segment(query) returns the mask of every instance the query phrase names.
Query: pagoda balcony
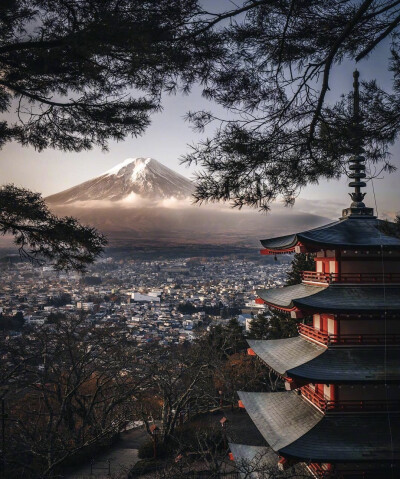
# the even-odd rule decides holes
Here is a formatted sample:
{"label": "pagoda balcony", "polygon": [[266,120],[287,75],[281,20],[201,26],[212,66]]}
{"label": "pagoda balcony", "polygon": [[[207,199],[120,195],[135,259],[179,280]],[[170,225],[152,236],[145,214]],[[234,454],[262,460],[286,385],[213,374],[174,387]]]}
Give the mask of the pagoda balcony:
{"label": "pagoda balcony", "polygon": [[347,283],[356,284],[360,283],[367,284],[400,283],[400,273],[334,273],[330,273],[311,271],[303,271],[302,276],[303,282],[328,284],[335,283]]}
{"label": "pagoda balcony", "polygon": [[400,334],[369,334],[371,333],[363,334],[332,334],[318,330],[311,326],[300,323],[298,327],[299,334],[304,337],[311,340],[326,346],[375,345],[373,346],[386,345],[400,345]]}
{"label": "pagoda balcony", "polygon": [[307,385],[300,388],[302,396],[309,401],[320,410],[325,413],[346,412],[377,412],[400,411],[400,401],[390,400],[391,401],[373,400],[331,400],[327,399],[321,394],[313,390],[310,386]]}
{"label": "pagoda balcony", "polygon": [[325,469],[320,465],[316,463],[311,463],[307,465],[307,466],[313,476],[319,479],[323,479],[332,477],[333,475],[332,471],[327,470]]}
{"label": "pagoda balcony", "polygon": [[300,335],[319,343],[323,344],[324,345],[328,345],[329,341],[329,337],[328,333],[318,330],[311,326],[306,325],[306,324],[301,323],[299,324],[298,325],[298,331]]}

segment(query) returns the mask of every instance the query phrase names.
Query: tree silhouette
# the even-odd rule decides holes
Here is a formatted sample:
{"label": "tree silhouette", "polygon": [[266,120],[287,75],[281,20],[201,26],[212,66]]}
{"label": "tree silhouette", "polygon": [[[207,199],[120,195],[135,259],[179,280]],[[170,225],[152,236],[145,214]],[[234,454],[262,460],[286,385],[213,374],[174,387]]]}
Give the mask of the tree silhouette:
{"label": "tree silhouette", "polygon": [[13,185],[7,185],[0,188],[0,234],[4,235],[8,234],[14,236],[14,242],[18,248],[21,256],[39,264],[49,260],[55,269],[84,271],[88,264],[92,263],[103,250],[106,243],[105,237],[93,228],[79,224],[76,219],[69,217],[59,218],[51,213],[39,194],[22,188],[18,188]]}

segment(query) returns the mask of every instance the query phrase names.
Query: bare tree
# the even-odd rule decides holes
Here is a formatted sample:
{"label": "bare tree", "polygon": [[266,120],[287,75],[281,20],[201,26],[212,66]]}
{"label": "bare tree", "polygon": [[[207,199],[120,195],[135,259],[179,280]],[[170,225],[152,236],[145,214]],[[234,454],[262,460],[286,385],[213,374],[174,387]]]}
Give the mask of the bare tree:
{"label": "bare tree", "polygon": [[156,418],[159,422],[160,433],[159,440],[165,444],[173,435],[177,426],[182,422],[184,417],[203,410],[208,410],[211,401],[216,401],[209,389],[212,366],[209,360],[210,359],[198,345],[194,344],[166,348],[154,346],[147,350],[143,358],[146,377],[151,378],[148,388],[144,391],[140,391],[137,396],[137,406],[146,425],[148,432],[151,433],[149,417],[154,418],[154,403],[148,403],[147,398],[152,395],[160,402]]}
{"label": "bare tree", "polygon": [[5,452],[8,471],[25,471],[39,477],[51,477],[66,460],[92,445],[96,445],[115,436],[127,422],[133,419],[132,403],[135,393],[146,385],[146,377],[136,368],[137,347],[125,342],[117,329],[112,327],[98,328],[93,329],[83,318],[66,317],[54,324],[45,326],[24,335],[11,346],[15,353],[8,358],[8,363],[21,356],[27,358],[22,369],[17,363],[20,372],[9,377],[7,388],[3,387],[3,396],[8,406],[10,421],[6,429],[8,446]]}

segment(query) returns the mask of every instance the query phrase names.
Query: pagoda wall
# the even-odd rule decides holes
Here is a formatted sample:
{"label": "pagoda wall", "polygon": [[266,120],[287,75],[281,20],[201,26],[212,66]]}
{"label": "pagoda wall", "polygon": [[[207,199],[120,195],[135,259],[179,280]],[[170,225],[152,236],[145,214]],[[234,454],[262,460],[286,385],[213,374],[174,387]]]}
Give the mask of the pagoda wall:
{"label": "pagoda wall", "polygon": [[[375,319],[340,319],[340,334],[344,335],[347,334],[385,334],[385,318],[377,318]],[[400,334],[400,318],[398,319],[386,319],[386,334]]]}
{"label": "pagoda wall", "polygon": [[362,385],[359,384],[355,385],[339,385],[336,389],[336,398],[338,401],[357,400],[361,401],[368,400],[384,401],[388,400],[393,401],[400,401],[400,386],[396,384],[389,384],[385,386],[381,385]]}
{"label": "pagoda wall", "polygon": [[397,259],[393,261],[388,260],[384,260],[382,265],[381,258],[372,259],[368,257],[361,257],[361,256],[353,260],[349,258],[345,260],[340,261],[340,267],[341,273],[372,273],[379,274],[400,273],[400,263]]}
{"label": "pagoda wall", "polygon": [[313,314],[313,327],[318,330],[332,334],[338,334],[338,324],[333,314]]}

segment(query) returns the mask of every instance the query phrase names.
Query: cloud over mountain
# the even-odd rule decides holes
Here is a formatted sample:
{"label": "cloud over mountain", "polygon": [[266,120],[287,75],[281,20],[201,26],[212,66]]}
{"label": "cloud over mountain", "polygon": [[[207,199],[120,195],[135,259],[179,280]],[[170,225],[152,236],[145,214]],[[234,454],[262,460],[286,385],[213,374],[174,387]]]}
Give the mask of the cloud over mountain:
{"label": "cloud over mountain", "polygon": [[77,217],[84,223],[92,225],[107,234],[111,244],[148,245],[192,244],[245,244],[256,246],[259,238],[284,234],[320,225],[327,222],[326,218],[311,214],[298,212],[284,208],[278,208],[278,212],[266,216],[253,210],[233,210],[225,205],[214,204],[199,206],[192,204],[193,182],[165,166],[156,160],[148,158],[130,158],[95,178],[64,191],[46,198],[50,208],[60,215],[72,215]]}

